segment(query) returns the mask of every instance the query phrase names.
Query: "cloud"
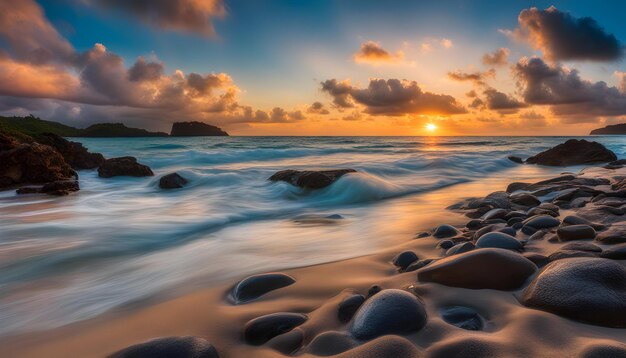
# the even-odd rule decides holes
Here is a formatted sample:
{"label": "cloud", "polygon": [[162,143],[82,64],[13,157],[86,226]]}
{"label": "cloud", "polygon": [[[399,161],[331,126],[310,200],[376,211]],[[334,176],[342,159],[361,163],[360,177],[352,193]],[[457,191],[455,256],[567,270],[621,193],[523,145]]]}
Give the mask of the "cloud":
{"label": "cloud", "polygon": [[394,54],[391,53],[384,49],[380,44],[373,41],[368,41],[361,44],[360,50],[353,55],[355,62],[369,64],[373,65],[388,64],[396,63],[400,61],[405,57],[402,51],[398,51]]}
{"label": "cloud", "polygon": [[268,122],[280,123],[284,123],[296,121],[300,121],[306,119],[306,116],[299,110],[288,112],[280,107],[274,107],[270,113]]}
{"label": "cloud", "polygon": [[428,53],[435,49],[435,47],[446,49],[451,49],[454,45],[452,40],[445,38],[429,38],[424,39],[420,46],[421,52]]}
{"label": "cloud", "polygon": [[539,10],[535,7],[528,9],[522,10],[518,17],[518,28],[512,32],[514,37],[526,42],[535,49],[541,50],[546,58],[551,61],[572,60],[607,61],[618,60],[623,56],[624,50],[623,46],[613,34],[608,33],[593,19],[589,17],[576,18],[566,12],[561,12],[553,6],[545,10]]}
{"label": "cloud", "polygon": [[153,26],[164,29],[199,34],[203,36],[215,36],[216,34],[213,22],[215,18],[223,18],[226,14],[224,0],[111,0],[93,0],[99,5],[104,8],[122,11],[137,17],[144,22]]}
{"label": "cloud", "polygon": [[316,114],[326,115],[330,113],[324,106],[321,102],[316,101],[307,109],[307,113],[311,113]]}
{"label": "cloud", "polygon": [[459,70],[455,71],[448,72],[448,78],[455,81],[461,82],[470,81],[478,85],[483,85],[487,79],[491,79],[495,78],[495,69],[491,69],[483,72],[478,71],[476,72],[464,72]]}
{"label": "cloud", "polygon": [[164,70],[164,66],[162,62],[147,62],[143,57],[139,57],[136,62],[128,71],[129,80],[134,82],[149,81],[154,81],[159,79],[163,74]]}
{"label": "cloud", "polygon": [[513,69],[519,88],[526,103],[537,105],[550,105],[554,115],[577,117],[590,120],[599,116],[614,116],[626,114],[626,94],[615,87],[609,86],[604,81],[594,82],[581,79],[578,71],[574,69],[569,69],[561,65],[549,65],[539,58],[534,57],[530,58],[523,58],[515,65]]}
{"label": "cloud", "polygon": [[486,107],[491,110],[499,111],[502,114],[514,113],[522,108],[527,107],[527,105],[511,96],[497,90],[493,88],[487,88],[482,92],[485,96]]}
{"label": "cloud", "polygon": [[510,52],[508,48],[500,48],[492,53],[487,53],[483,55],[482,59],[482,63],[489,66],[505,66],[508,62],[508,57]]}
{"label": "cloud", "polygon": [[353,86],[347,81],[340,82],[334,79],[321,82],[322,90],[333,97],[333,103],[339,107],[345,108],[354,107],[355,103],[365,107],[365,112],[372,115],[400,116],[407,114],[428,114],[449,115],[467,113],[464,107],[457,102],[455,98],[449,95],[437,94],[422,91],[415,81],[411,81],[395,79],[371,79],[367,88],[360,88]]}
{"label": "cloud", "polygon": [[619,88],[622,93],[626,93],[626,72],[615,71],[614,74],[619,80]]}
{"label": "cloud", "polygon": [[442,39],[441,39],[440,43],[443,48],[449,49],[453,47],[453,43],[450,39],[444,38]]}

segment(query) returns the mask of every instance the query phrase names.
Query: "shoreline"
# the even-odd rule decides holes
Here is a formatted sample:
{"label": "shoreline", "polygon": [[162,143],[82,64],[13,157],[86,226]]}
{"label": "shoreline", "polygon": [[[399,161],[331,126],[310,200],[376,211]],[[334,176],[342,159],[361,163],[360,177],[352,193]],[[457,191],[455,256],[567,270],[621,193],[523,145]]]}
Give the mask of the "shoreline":
{"label": "shoreline", "polygon": [[[296,312],[306,314],[310,318],[293,332],[302,332],[300,353],[308,357],[316,348],[311,343],[321,332],[345,332],[351,325],[335,321],[336,306],[345,297],[355,292],[365,295],[373,284],[385,289],[400,289],[415,285],[414,290],[425,303],[429,319],[425,327],[418,331],[403,336],[408,340],[398,341],[385,336],[372,341],[373,347],[364,342],[346,338],[355,347],[345,353],[397,348],[439,356],[448,350],[471,344],[487,352],[515,355],[549,356],[580,355],[590,347],[616,347],[626,353],[626,344],[620,343],[625,333],[623,328],[610,328],[582,323],[541,310],[525,307],[517,300],[530,279],[518,290],[472,289],[448,286],[430,282],[416,282],[416,271],[400,273],[391,262],[396,254],[404,250],[413,250],[421,258],[440,258],[443,250],[436,247],[443,240],[429,237],[410,239],[403,243],[371,255],[281,271],[297,279],[295,284],[272,291],[249,303],[234,305],[226,299],[226,295],[237,282],[233,281],[142,308],[106,313],[95,318],[56,329],[5,338],[0,341],[0,350],[10,356],[31,357],[42,356],[65,356],[69,353],[83,357],[107,355],[128,346],[156,337],[191,335],[207,339],[223,357],[253,356],[258,357],[280,357],[286,343],[273,340],[260,347],[249,345],[242,338],[243,328],[248,321],[260,316],[276,312]],[[463,330],[440,319],[442,306],[458,305],[474,307],[484,319],[485,326],[482,331]],[[526,242],[524,252],[549,255],[565,244],[544,239]],[[626,176],[626,169],[610,169],[593,168],[585,171],[582,177],[615,177]],[[581,211],[581,208],[562,208],[559,218]],[[593,186],[598,190],[613,190],[605,185]],[[604,250],[615,246],[594,242]],[[527,241],[530,235],[520,233],[519,239]],[[626,266],[626,260],[613,260]],[[529,346],[528,341],[536,342]]]}

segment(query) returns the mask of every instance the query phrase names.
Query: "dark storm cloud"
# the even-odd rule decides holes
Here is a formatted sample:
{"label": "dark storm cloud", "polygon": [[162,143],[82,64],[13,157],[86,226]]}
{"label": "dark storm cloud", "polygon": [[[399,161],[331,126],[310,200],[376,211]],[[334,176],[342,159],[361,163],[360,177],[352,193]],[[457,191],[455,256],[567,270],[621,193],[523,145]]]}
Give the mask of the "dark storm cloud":
{"label": "dark storm cloud", "polygon": [[589,118],[600,116],[614,116],[626,114],[626,94],[615,87],[609,86],[604,81],[594,82],[581,79],[578,71],[574,69],[568,69],[560,65],[549,65],[539,58],[522,58],[514,67],[514,73],[525,102],[529,104],[542,105],[551,105],[554,115],[571,116],[585,116]]}
{"label": "dark storm cloud", "polygon": [[521,108],[527,107],[527,105],[511,96],[497,90],[493,88],[488,88],[483,91],[483,93],[485,96],[485,100],[487,108],[493,110],[498,111],[502,113],[513,113],[517,112]]}
{"label": "dark storm cloud", "polygon": [[367,88],[354,87],[347,82],[338,82],[335,78],[321,83],[322,90],[332,96],[335,104],[341,107],[349,107],[353,106],[352,102],[365,106],[365,112],[374,115],[381,115],[396,116],[408,114],[435,114],[448,115],[466,113],[465,109],[452,96],[432,93],[422,91],[415,81],[410,81],[395,79],[371,79]]}
{"label": "dark storm cloud", "polygon": [[165,29],[194,33],[206,36],[215,36],[215,30],[213,22],[214,18],[221,18],[225,16],[226,12],[223,0],[92,0],[96,3],[105,8],[116,9],[136,16],[143,21],[153,26]]}
{"label": "dark storm cloud", "polygon": [[518,38],[527,42],[534,48],[541,50],[546,58],[553,61],[568,60],[610,61],[619,59],[623,56],[624,50],[623,46],[613,34],[608,33],[591,17],[576,18],[566,12],[561,12],[553,6],[545,10],[540,10],[533,8],[522,10],[518,18],[519,25],[513,34]]}

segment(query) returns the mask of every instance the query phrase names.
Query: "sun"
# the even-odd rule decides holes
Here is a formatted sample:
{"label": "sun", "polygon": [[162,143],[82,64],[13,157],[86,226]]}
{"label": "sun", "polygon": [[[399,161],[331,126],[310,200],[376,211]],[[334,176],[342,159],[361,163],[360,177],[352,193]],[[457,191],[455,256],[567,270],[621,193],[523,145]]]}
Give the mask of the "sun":
{"label": "sun", "polygon": [[433,132],[437,129],[437,125],[436,125],[432,123],[428,123],[425,125],[425,129],[429,132]]}

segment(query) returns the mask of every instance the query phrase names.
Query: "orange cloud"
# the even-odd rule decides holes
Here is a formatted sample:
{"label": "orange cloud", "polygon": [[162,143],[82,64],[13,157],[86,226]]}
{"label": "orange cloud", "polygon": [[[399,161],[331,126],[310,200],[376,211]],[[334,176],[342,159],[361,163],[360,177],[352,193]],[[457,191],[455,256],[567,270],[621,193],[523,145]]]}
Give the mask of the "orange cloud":
{"label": "orange cloud", "polygon": [[360,50],[353,55],[355,62],[360,63],[373,64],[375,65],[387,63],[396,63],[400,61],[404,58],[404,53],[401,51],[397,51],[394,55],[381,47],[381,45],[373,41],[368,41],[360,45]]}
{"label": "orange cloud", "polygon": [[503,66],[508,63],[509,49],[507,48],[498,48],[495,52],[491,53],[487,53],[483,55],[482,59],[482,63],[489,66]]}

